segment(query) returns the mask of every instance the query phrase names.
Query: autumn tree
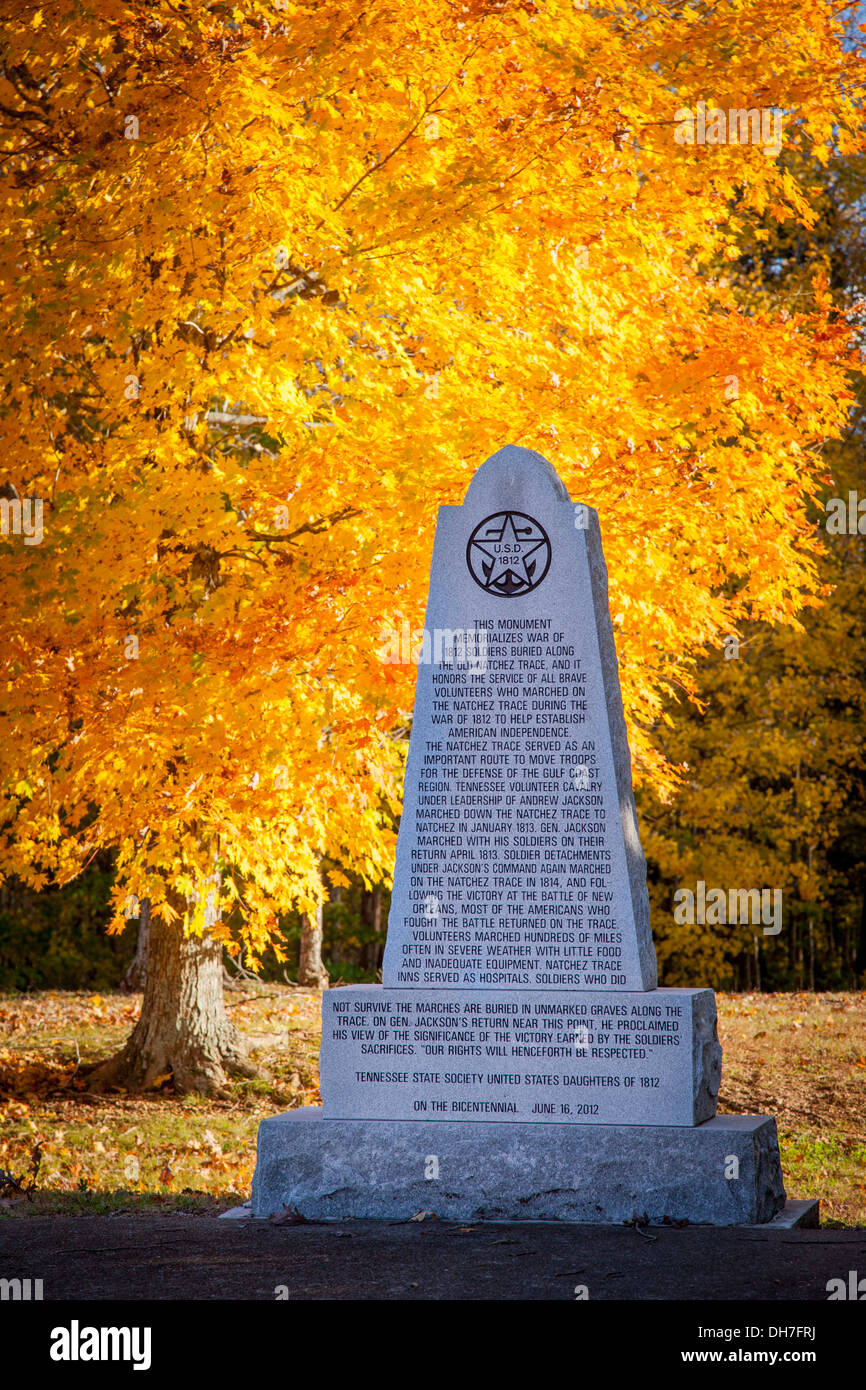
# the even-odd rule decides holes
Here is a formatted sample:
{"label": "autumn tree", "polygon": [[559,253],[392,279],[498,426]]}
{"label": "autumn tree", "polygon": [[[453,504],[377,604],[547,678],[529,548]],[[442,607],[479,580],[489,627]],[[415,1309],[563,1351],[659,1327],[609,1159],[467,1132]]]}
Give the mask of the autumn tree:
{"label": "autumn tree", "polygon": [[816,543],[806,510],[821,468],[813,446],[845,424],[849,333],[820,289],[802,312],[744,311],[717,264],[732,259],[768,206],[808,228],[814,219],[806,192],[765,141],[683,144],[682,111],[702,104],[784,111],[784,148],[855,147],[861,118],[860,54],[841,45],[839,10],[824,0],[763,0],[728,8],[680,3],[579,9],[568,0],[405,4],[76,0],[5,4],[0,73],[0,314],[10,368],[0,394],[0,430],[6,466],[3,639],[6,668],[0,761],[4,871],[33,886],[70,879],[102,848],[116,850],[115,927],[150,902],[151,957],[140,1024],[104,1079],[145,1086],[170,1073],[179,1087],[221,1086],[225,1068],[246,1065],[218,992],[221,946],[261,950],[290,906],[314,919],[322,900],[322,861],[384,883],[390,871],[413,668],[380,661],[383,629],[421,620],[436,504],[458,502],[477,463],[507,440],[540,449],[602,518],[625,700],[638,770],[662,785],[674,776],[652,733],[670,688],[693,684],[692,655],[745,617],[785,623],[816,589]]}
{"label": "autumn tree", "polygon": [[[674,986],[710,980],[722,988],[850,988],[864,967],[860,964],[866,867],[862,794],[866,785],[866,670],[864,666],[864,569],[862,556],[852,553],[863,538],[843,537],[839,554],[828,556],[821,574],[836,581],[825,604],[805,615],[803,631],[747,623],[699,666],[700,705],[670,704],[673,727],[659,734],[660,747],[682,768],[683,786],[664,804],[647,784],[639,792],[641,825],[650,874],[650,893],[661,979]],[[732,889],[778,891],[780,912],[759,922],[677,916],[678,889],[695,892],[698,881],[729,896]]]}
{"label": "autumn tree", "polygon": [[[866,970],[866,553],[866,471],[863,448],[866,431],[866,382],[860,377],[843,437],[822,447],[823,478],[809,513],[821,551],[817,565],[824,600],[803,610],[797,626],[750,622],[724,637],[695,668],[699,701],[673,700],[658,731],[659,746],[683,774],[676,796],[664,799],[647,783],[639,793],[661,976],[668,984],[688,985],[711,979],[723,987],[852,987]],[[860,339],[866,292],[866,226],[863,219],[866,167],[862,155],[832,158],[827,151],[789,156],[817,218],[807,233],[797,222],[764,212],[729,271],[742,306],[790,314],[812,301],[815,275],[824,276],[839,314],[846,316]],[[676,922],[673,903],[680,887],[693,891],[698,880],[716,888],[770,887],[783,895],[782,932],[765,936],[762,924]]]}

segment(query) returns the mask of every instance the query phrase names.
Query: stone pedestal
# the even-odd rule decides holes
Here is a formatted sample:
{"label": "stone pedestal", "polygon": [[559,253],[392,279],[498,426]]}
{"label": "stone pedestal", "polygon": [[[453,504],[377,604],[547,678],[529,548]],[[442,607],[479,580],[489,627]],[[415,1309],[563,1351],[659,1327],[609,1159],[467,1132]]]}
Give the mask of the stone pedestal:
{"label": "stone pedestal", "polygon": [[266,1217],[290,1204],[311,1219],[364,1218],[406,1220],[420,1211],[459,1221],[543,1219],[590,1224],[620,1223],[645,1212],[654,1223],[669,1219],[721,1226],[769,1222],[785,1205],[775,1120],[766,1116],[718,1116],[697,1127],[451,1122],[325,1119],[320,1109],[304,1108],[262,1121],[259,1129],[257,1166],[252,1193],[253,1216]]}

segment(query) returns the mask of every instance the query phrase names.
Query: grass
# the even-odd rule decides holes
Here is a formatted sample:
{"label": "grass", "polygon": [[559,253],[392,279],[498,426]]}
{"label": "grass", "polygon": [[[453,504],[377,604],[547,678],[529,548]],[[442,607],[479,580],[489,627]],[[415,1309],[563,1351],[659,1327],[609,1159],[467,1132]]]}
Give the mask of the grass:
{"label": "grass", "polygon": [[129,1034],[141,1002],[137,996],[52,992],[0,999],[0,1166],[20,1178],[26,1173],[37,1144],[43,1153],[36,1187],[30,1198],[13,1195],[0,1199],[0,1214],[104,1214],[114,1211],[216,1212],[248,1199],[254,1164],[258,1121],[277,1110],[320,1103],[318,1084],[320,995],[284,986],[270,986],[255,993],[228,993],[228,1010],[251,1044],[253,1059],[265,1070],[266,1078],[230,1083],[226,1100],[176,1095],[171,1088],[136,1096],[120,1091],[101,1096],[89,1095],[80,1069],[114,1052]]}
{"label": "grass", "polygon": [[719,1111],[730,1113],[768,1113],[777,1117],[785,1186],[790,1198],[821,1197],[822,1225],[866,1226],[866,994],[817,994],[798,993],[779,995],[718,995],[720,1036],[724,1055]]}
{"label": "grass", "polygon": [[[137,1096],[120,1092],[91,1097],[80,1068],[111,1054],[125,1040],[138,1014],[139,997],[50,991],[28,996],[0,996],[0,1168],[25,1176],[37,1144],[43,1153],[36,1186],[30,1198],[13,1194],[0,1198],[0,1215],[99,1214],[122,1212],[214,1214],[249,1198],[258,1121],[277,1110],[320,1103],[317,1068],[321,996],[295,987],[270,985],[260,990],[228,993],[228,1010],[248,1039],[266,1078],[231,1083],[227,1099],[179,1096],[169,1089]],[[725,1054],[720,1112],[773,1114],[778,1122],[784,1175],[789,1197],[821,1197],[824,1225],[866,1226],[866,994],[719,995],[719,1030]]]}

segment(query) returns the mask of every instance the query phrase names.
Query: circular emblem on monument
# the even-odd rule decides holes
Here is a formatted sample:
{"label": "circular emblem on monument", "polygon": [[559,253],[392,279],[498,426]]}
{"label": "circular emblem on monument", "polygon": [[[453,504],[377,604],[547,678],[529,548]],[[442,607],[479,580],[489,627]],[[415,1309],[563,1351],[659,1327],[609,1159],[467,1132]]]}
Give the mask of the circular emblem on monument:
{"label": "circular emblem on monument", "polygon": [[542,526],[532,517],[516,511],[505,511],[486,517],[473,531],[467,544],[467,564],[472,577],[485,592],[507,598],[515,598],[529,593],[542,583],[550,567],[551,549],[549,538]]}

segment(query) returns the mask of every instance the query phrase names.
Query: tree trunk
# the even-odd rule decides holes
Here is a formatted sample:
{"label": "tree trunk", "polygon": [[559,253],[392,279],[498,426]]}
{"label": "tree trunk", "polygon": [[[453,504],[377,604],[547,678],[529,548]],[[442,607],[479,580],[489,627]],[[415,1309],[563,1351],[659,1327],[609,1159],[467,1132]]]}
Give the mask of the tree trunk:
{"label": "tree trunk", "polygon": [[370,890],[362,890],[361,908],[363,921],[375,934],[375,939],[370,939],[363,943],[360,955],[360,964],[366,971],[374,972],[379,968],[382,945],[378,938],[381,933],[382,903],[381,887],[377,886]]}
{"label": "tree trunk", "polygon": [[140,901],[140,915],[136,950],[135,955],[124,976],[121,987],[126,992],[143,992],[146,984],[150,934],[150,900],[145,898]]}
{"label": "tree trunk", "polygon": [[861,908],[860,925],[857,949],[854,961],[855,983],[856,988],[857,979],[866,969],[866,887],[864,887],[861,902]]}
{"label": "tree trunk", "polygon": [[[809,990],[815,992],[815,956],[814,923],[813,918],[810,914],[808,921],[809,969]],[[810,843],[807,848],[807,866],[810,878],[809,894],[811,899],[813,890],[811,883],[811,876],[814,846]]]}
{"label": "tree trunk", "polygon": [[92,1090],[115,1086],[133,1090],[155,1088],[170,1077],[178,1091],[223,1092],[227,1073],[251,1076],[257,1072],[247,1059],[245,1045],[226,1014],[222,990],[222,945],[205,932],[203,936],[183,936],[182,918],[168,925],[160,916],[150,921],[149,957],[140,1019],[122,1051],[94,1069],[89,1080]]}
{"label": "tree trunk", "polygon": [[308,916],[302,929],[298,980],[301,985],[314,988],[328,988],[329,977],[322,960],[323,912],[321,905],[314,916]]}

